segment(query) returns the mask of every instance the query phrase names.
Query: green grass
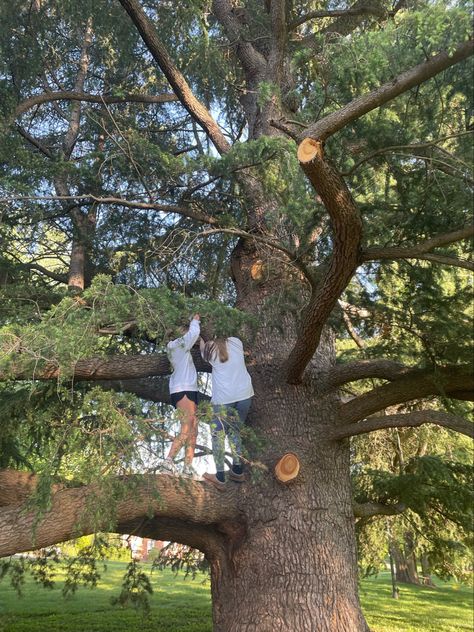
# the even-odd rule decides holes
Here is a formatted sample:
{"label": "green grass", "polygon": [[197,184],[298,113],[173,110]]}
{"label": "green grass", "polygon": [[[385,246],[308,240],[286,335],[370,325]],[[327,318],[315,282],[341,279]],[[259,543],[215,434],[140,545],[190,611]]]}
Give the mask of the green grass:
{"label": "green grass", "polygon": [[[153,574],[154,593],[151,598],[152,612],[147,616],[128,608],[124,609],[110,604],[110,597],[118,595],[125,564],[121,562],[109,562],[107,570],[97,588],[92,590],[81,588],[74,597],[64,600],[60,594],[61,582],[52,591],[37,587],[32,581],[27,581],[22,598],[18,598],[12,588],[6,583],[0,583],[0,632],[212,632],[209,582],[184,580],[182,576],[175,577],[170,571]],[[439,583],[439,589],[401,586],[400,600],[392,600],[389,574],[383,574],[377,578],[363,581],[361,585],[361,599],[368,622],[374,632],[467,632],[472,630],[472,591],[464,586]]]}
{"label": "green grass", "polygon": [[80,588],[72,598],[64,599],[61,594],[61,581],[52,591],[37,586],[31,581],[27,581],[22,598],[18,598],[12,588],[4,583],[0,583],[0,632],[197,632],[212,632],[209,581],[203,584],[201,579],[193,580],[175,576],[171,571],[153,572],[152,579],[154,594],[150,597],[151,607],[151,615],[145,615],[130,608],[123,608],[111,605],[110,600],[112,596],[118,597],[126,564],[122,562],[108,562],[106,572],[95,589]]}
{"label": "green grass", "polygon": [[447,584],[435,579],[436,588],[432,589],[427,587],[400,585],[400,597],[397,601],[391,597],[391,582],[389,573],[382,573],[376,578],[361,581],[360,596],[364,612],[369,625],[374,632],[471,632],[473,628],[473,595],[472,588],[453,583]]}

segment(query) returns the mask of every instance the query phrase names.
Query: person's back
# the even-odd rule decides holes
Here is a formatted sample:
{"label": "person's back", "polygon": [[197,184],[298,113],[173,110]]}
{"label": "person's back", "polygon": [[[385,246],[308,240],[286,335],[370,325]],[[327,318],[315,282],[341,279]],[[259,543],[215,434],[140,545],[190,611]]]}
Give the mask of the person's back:
{"label": "person's back", "polygon": [[213,416],[210,423],[212,439],[213,455],[216,467],[216,474],[208,473],[203,473],[203,479],[221,490],[225,488],[226,475],[224,470],[225,458],[225,437],[228,436],[233,458],[233,463],[228,475],[230,480],[236,482],[243,482],[245,478],[241,459],[242,453],[241,428],[245,422],[251,403],[251,399],[254,394],[251,378],[246,369],[242,342],[236,337],[214,339],[206,343],[201,342],[201,352],[203,359],[212,365],[212,402]]}
{"label": "person's back", "polygon": [[227,404],[232,403],[250,398],[254,393],[250,376],[246,369],[243,350],[243,345],[240,339],[233,337],[228,337],[226,343],[228,358],[226,361],[222,362],[219,357],[219,353],[217,353],[215,358],[210,358],[210,362],[213,368],[212,373],[212,404]]}

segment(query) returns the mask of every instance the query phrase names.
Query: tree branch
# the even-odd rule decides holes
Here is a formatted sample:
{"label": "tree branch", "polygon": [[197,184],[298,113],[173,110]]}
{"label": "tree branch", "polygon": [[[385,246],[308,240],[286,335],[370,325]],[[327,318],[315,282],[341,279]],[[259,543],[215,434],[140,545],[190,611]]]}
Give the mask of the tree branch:
{"label": "tree branch", "polygon": [[298,149],[298,157],[301,167],[320,196],[332,220],[333,236],[333,250],[326,274],[318,286],[314,288],[308,304],[305,310],[297,340],[287,362],[287,378],[290,383],[300,382],[303,371],[313,355],[319,343],[323,328],[338,299],[352,277],[358,265],[359,251],[362,234],[362,221],[354,201],[345,183],[339,174],[323,157],[322,144],[306,138]]}
{"label": "tree branch", "polygon": [[275,241],[257,233],[252,233],[238,229],[232,228],[218,228],[203,231],[196,234],[196,237],[203,237],[219,233],[228,234],[243,237],[249,242],[253,240],[260,243],[268,245],[271,248],[279,251],[285,254],[288,258],[288,264],[300,270],[311,286],[315,286],[315,280],[314,275],[312,272],[296,254],[284,246]]}
{"label": "tree branch", "polygon": [[[171,373],[171,366],[165,353],[158,354],[134,355],[121,355],[110,357],[101,357],[85,359],[77,361],[68,373],[74,381],[123,380],[129,380],[155,376],[163,376]],[[0,381],[5,381],[9,379],[18,380],[45,380],[58,379],[62,377],[60,367],[54,363],[50,363],[40,368],[21,370],[13,366],[4,372],[0,372]],[[198,371],[207,372],[211,369],[202,359],[199,352],[196,348],[191,352]]]}
{"label": "tree branch", "polygon": [[[392,12],[387,11],[386,4],[381,0],[357,0],[350,8],[351,13],[337,17],[330,25],[318,31],[318,34],[324,36],[326,40],[334,36],[343,37],[351,34],[357,28],[361,25],[368,16],[372,15],[381,20],[386,16],[395,14],[402,7],[396,6]],[[302,38],[301,42],[303,46],[316,49],[314,34],[312,33]],[[364,9],[370,7],[372,13],[355,13],[360,9]],[[398,5],[404,4],[407,0],[402,0]]]}
{"label": "tree branch", "polygon": [[131,102],[149,104],[158,104],[178,101],[176,94],[168,93],[160,95],[127,94],[123,96],[99,95],[95,95],[84,92],[62,91],[56,92],[48,92],[35,95],[27,99],[18,105],[15,109],[13,118],[17,118],[35,106],[50,102],[61,101],[76,101],[105,104],[129,103]]}
{"label": "tree branch", "polygon": [[384,104],[414,87],[424,82],[450,67],[469,57],[473,52],[473,40],[468,40],[458,46],[454,52],[450,54],[444,51],[403,73],[369,93],[355,99],[338,110],[326,116],[306,129],[301,134],[300,139],[312,138],[318,141],[323,141],[353,121]]}
{"label": "tree branch", "polygon": [[[288,30],[291,31],[295,30],[300,26],[311,20],[315,19],[349,17],[372,15],[379,16],[387,14],[382,8],[374,6],[361,6],[361,7],[338,10],[323,10],[310,12],[292,21],[288,26]],[[387,15],[393,14],[393,12],[388,12]]]}
{"label": "tree branch", "polygon": [[365,346],[365,342],[358,334],[352,323],[351,319],[347,312],[341,309],[344,324],[347,331],[352,339],[359,348],[363,349]]}
{"label": "tree branch", "polygon": [[374,314],[373,312],[363,308],[351,304],[339,298],[338,303],[342,310],[346,313],[351,317],[362,319],[373,318]]}
{"label": "tree branch", "polygon": [[427,259],[442,263],[446,263],[473,270],[474,266],[471,262],[436,254],[430,255],[426,255],[434,248],[446,245],[470,238],[474,236],[474,225],[469,225],[452,232],[439,234],[411,247],[394,247],[372,248],[363,251],[361,255],[361,262],[377,260],[383,260],[408,259],[412,258],[419,259]]}
{"label": "tree branch", "polygon": [[354,424],[348,424],[338,428],[330,435],[335,439],[340,439],[371,432],[382,429],[398,427],[418,427],[427,423],[435,424],[455,431],[474,439],[474,424],[458,416],[443,411],[427,410],[422,410],[404,414],[397,414],[374,417],[370,417]]}
{"label": "tree branch", "polygon": [[[467,270],[474,271],[474,263],[463,259],[436,254],[431,254],[420,255],[413,258],[420,260],[432,261],[441,265],[445,265],[462,268]],[[407,259],[411,257],[409,257],[403,257]]]}
{"label": "tree branch", "polygon": [[40,275],[45,276],[59,283],[63,283],[67,284],[68,278],[66,274],[57,273],[46,268],[36,263],[24,263],[19,257],[12,253],[5,251],[4,253],[9,257],[14,260],[15,264],[18,269],[36,272],[40,273]]}
{"label": "tree branch", "polygon": [[121,4],[130,16],[145,44],[166,77],[178,99],[189,113],[201,126],[214,144],[219,153],[227,153],[231,147],[216,122],[207,109],[194,95],[181,72],[176,68],[165,47],[159,38],[154,25],[143,10],[138,0],[120,0]]}
{"label": "tree branch", "polygon": [[218,21],[223,27],[226,33],[230,43],[240,61],[250,83],[258,77],[262,77],[265,71],[267,63],[262,54],[257,51],[251,43],[246,41],[242,36],[242,30],[241,25],[233,9],[233,3],[228,0],[213,0],[212,5],[212,11]]}
{"label": "tree branch", "polygon": [[[86,23],[78,70],[74,87],[74,92],[81,92],[83,91],[90,60],[89,51],[92,41],[93,32],[92,29],[92,19],[90,15]],[[77,140],[80,128],[81,110],[81,101],[72,103],[68,129],[63,139],[62,148],[64,157],[69,160]]]}
{"label": "tree branch", "polygon": [[[21,471],[10,469],[4,469],[0,471],[0,507],[9,506],[15,506],[23,504],[31,494],[35,491],[38,481],[38,477],[34,474],[30,472]],[[52,488],[54,492],[58,491],[65,486],[55,484]]]}
{"label": "tree branch", "polygon": [[19,267],[40,273],[40,274],[60,283],[67,284],[68,280],[67,275],[53,272],[42,266],[38,264],[34,263],[29,264],[23,263],[19,265]]}
{"label": "tree branch", "polygon": [[[118,502],[114,512],[117,524],[140,519],[147,519],[151,515],[159,519],[172,519],[185,524],[190,528],[194,525],[205,526],[241,520],[236,501],[236,490],[229,489],[224,492],[220,492],[203,483],[175,476],[160,475],[143,477],[122,477],[121,482],[125,488],[130,484],[130,491]],[[50,509],[40,519],[35,529],[36,512],[24,505],[8,506],[0,510],[0,557],[53,545],[81,535],[86,535],[100,530],[100,526],[87,511],[88,503],[100,502],[101,490],[96,484],[77,488],[63,489],[54,493]]]}
{"label": "tree branch", "polygon": [[391,406],[431,396],[457,398],[457,392],[464,393],[462,399],[465,399],[466,392],[474,393],[474,370],[472,366],[463,366],[439,367],[435,369],[414,369],[407,371],[399,378],[390,383],[375,388],[353,399],[347,403],[340,405],[340,419],[348,424],[364,419],[376,412]]}
{"label": "tree branch", "polygon": [[125,520],[118,523],[115,530],[119,534],[132,534],[144,538],[182,543],[203,552],[209,560],[220,558],[223,564],[228,557],[228,543],[230,538],[226,538],[226,527],[231,524],[234,526],[234,531],[245,531],[244,527],[235,527],[236,522],[217,525],[202,525],[174,518],[158,517],[140,518],[132,520]]}
{"label": "tree branch", "polygon": [[[421,143],[417,143],[401,145],[396,145],[383,147],[367,155],[356,163],[353,167],[347,171],[342,173],[343,177],[349,176],[357,170],[364,163],[380,155],[387,153],[395,152],[403,150],[407,150],[412,156],[414,151],[420,152],[420,150],[427,149],[433,147],[440,149],[437,144],[445,140],[473,133],[473,130],[466,130],[461,132],[448,135],[434,140]],[[474,181],[466,176],[466,178],[471,185]]]}
{"label": "tree branch", "polygon": [[54,156],[50,149],[47,147],[37,139],[31,135],[19,125],[15,125],[15,128],[20,135],[43,154],[45,156],[51,160],[55,157]]}
{"label": "tree branch", "polygon": [[368,518],[380,515],[397,515],[405,511],[406,505],[402,503],[397,503],[389,505],[381,503],[372,502],[360,503],[353,501],[352,505],[355,518]]}
{"label": "tree branch", "polygon": [[99,204],[113,204],[127,208],[143,210],[155,210],[160,212],[175,213],[195,220],[204,223],[212,225],[218,225],[219,223],[217,219],[201,211],[198,204],[191,202],[185,206],[169,204],[163,204],[151,202],[143,202],[127,200],[119,197],[107,196],[109,197],[100,197],[91,195],[76,195],[40,196],[13,196],[5,198],[0,198],[0,203],[7,203],[13,201],[82,201],[80,200],[95,202]]}
{"label": "tree branch", "polygon": [[325,390],[328,389],[336,388],[344,384],[363,379],[376,378],[388,380],[396,380],[412,370],[404,365],[394,361],[380,359],[382,360],[364,360],[335,366],[331,371],[321,375],[319,379]]}

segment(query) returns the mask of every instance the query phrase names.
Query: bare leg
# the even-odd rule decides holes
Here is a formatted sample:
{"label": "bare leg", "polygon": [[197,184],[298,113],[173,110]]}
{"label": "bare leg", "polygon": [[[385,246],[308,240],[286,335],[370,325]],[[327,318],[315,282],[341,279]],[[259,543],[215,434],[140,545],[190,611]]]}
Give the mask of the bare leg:
{"label": "bare leg", "polygon": [[197,432],[196,404],[185,396],[177,403],[177,408],[180,412],[181,418],[181,425],[179,434],[174,439],[170,448],[167,458],[173,460],[184,444],[185,446],[185,464],[190,465],[193,459],[194,455]]}
{"label": "bare leg", "polygon": [[190,424],[191,422],[188,438],[185,444],[185,451],[184,464],[190,466],[191,466],[194,456],[195,448],[197,439],[198,429],[198,422],[195,413],[192,418]]}

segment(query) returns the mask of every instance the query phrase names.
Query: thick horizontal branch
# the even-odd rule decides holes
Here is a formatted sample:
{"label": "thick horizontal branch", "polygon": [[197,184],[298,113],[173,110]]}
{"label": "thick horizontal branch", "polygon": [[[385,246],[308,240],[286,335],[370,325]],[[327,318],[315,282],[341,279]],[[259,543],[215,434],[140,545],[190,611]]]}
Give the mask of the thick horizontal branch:
{"label": "thick horizontal branch", "polygon": [[361,262],[380,260],[411,259],[409,258],[428,259],[442,263],[446,263],[468,269],[473,270],[474,266],[472,262],[445,256],[434,253],[428,254],[432,249],[474,237],[474,225],[469,225],[452,232],[440,234],[419,243],[414,246],[404,247],[393,247],[371,248],[362,252],[361,257]]}
{"label": "thick horizontal branch", "polygon": [[448,68],[469,57],[474,51],[473,41],[469,40],[459,45],[452,54],[444,51],[403,73],[369,93],[355,99],[338,110],[326,116],[303,131],[299,139],[312,138],[318,141],[323,141],[353,121],[386,103],[416,86],[428,80]]}
{"label": "thick horizontal branch", "polygon": [[90,195],[38,196],[12,196],[4,198],[0,198],[0,203],[9,203],[13,201],[76,201],[93,202],[99,204],[115,205],[140,210],[152,210],[162,212],[178,214],[210,225],[218,225],[217,219],[201,211],[198,204],[191,202],[186,205],[160,204],[162,203],[132,201],[117,197],[110,196],[102,197],[89,194]]}
{"label": "thick horizontal branch", "polygon": [[[177,542],[202,551],[206,556],[208,560],[219,558],[223,561],[227,559],[229,539],[222,525],[202,525],[182,520],[154,516],[146,519],[142,518],[120,521],[115,528],[115,532],[122,534],[132,534],[139,537],[165,541]],[[244,527],[235,527],[236,523],[228,522],[225,526],[232,525],[235,531],[245,531]]]}
{"label": "thick horizontal branch", "polygon": [[129,15],[148,49],[166,77],[175,94],[194,120],[203,128],[221,155],[229,151],[231,147],[215,120],[205,106],[196,98],[181,72],[176,67],[162,42],[159,38],[154,24],[146,14],[138,0],[120,0],[121,4]]}
{"label": "thick horizontal branch", "polygon": [[[22,505],[37,487],[38,478],[35,474],[28,472],[9,469],[4,469],[0,471],[0,507],[11,505]],[[54,493],[65,487],[62,485],[53,485]]]}
{"label": "thick horizontal branch", "polygon": [[406,507],[403,503],[387,504],[372,502],[361,503],[353,502],[352,504],[354,516],[357,518],[368,518],[380,515],[396,515],[405,511]]}
{"label": "thick horizontal branch", "polygon": [[35,95],[27,99],[18,105],[15,109],[14,118],[17,118],[33,107],[46,103],[56,101],[77,101],[106,104],[127,103],[134,102],[148,104],[156,104],[172,102],[178,100],[177,96],[172,93],[157,95],[128,94],[123,96],[99,95],[95,95],[83,92],[58,91],[56,92],[47,92]]}
{"label": "thick horizontal branch", "polygon": [[391,381],[401,377],[412,370],[404,365],[395,361],[380,359],[382,360],[364,360],[343,364],[337,365],[330,371],[320,376],[319,379],[324,389],[336,388],[344,384],[364,379],[375,378],[383,379]]}
{"label": "thick horizontal branch", "polygon": [[[229,521],[239,521],[240,517],[233,488],[223,494],[204,483],[169,475],[140,477],[123,477],[118,482],[124,486],[124,497],[118,502],[114,512],[117,524],[138,519],[146,520],[152,516],[171,519],[190,525],[208,526]],[[0,557],[49,546],[100,530],[102,525],[91,519],[91,513],[86,510],[90,503],[101,502],[101,489],[95,485],[74,488],[63,489],[54,493],[50,509],[40,519],[35,529],[36,513],[23,505],[7,506],[0,509]]]}
{"label": "thick horizontal branch", "polygon": [[435,369],[412,369],[399,378],[388,384],[385,384],[355,398],[340,407],[340,419],[349,424],[359,421],[387,407],[431,396],[457,398],[458,392],[464,400],[469,393],[474,393],[474,369],[470,366],[453,366],[449,367],[439,367]]}
{"label": "thick horizontal branch", "polygon": [[338,428],[332,435],[333,438],[340,439],[371,432],[382,429],[398,427],[418,427],[427,423],[434,424],[441,426],[465,435],[474,439],[474,424],[458,416],[443,411],[427,410],[422,410],[404,414],[397,414],[373,417],[368,418],[355,424],[348,424]]}
{"label": "thick horizontal branch", "polygon": [[[76,362],[67,376],[76,381],[119,380],[126,380],[156,376],[163,376],[171,373],[171,367],[167,355],[163,353],[135,355],[124,355],[109,357],[99,357],[80,360]],[[14,379],[19,380],[41,380],[60,379],[62,376],[60,367],[56,364],[50,363],[43,367],[29,370],[15,370],[12,366],[6,373],[0,373],[0,380]],[[210,370],[209,365],[203,361],[198,350],[192,350],[192,356],[198,371],[206,372]]]}

